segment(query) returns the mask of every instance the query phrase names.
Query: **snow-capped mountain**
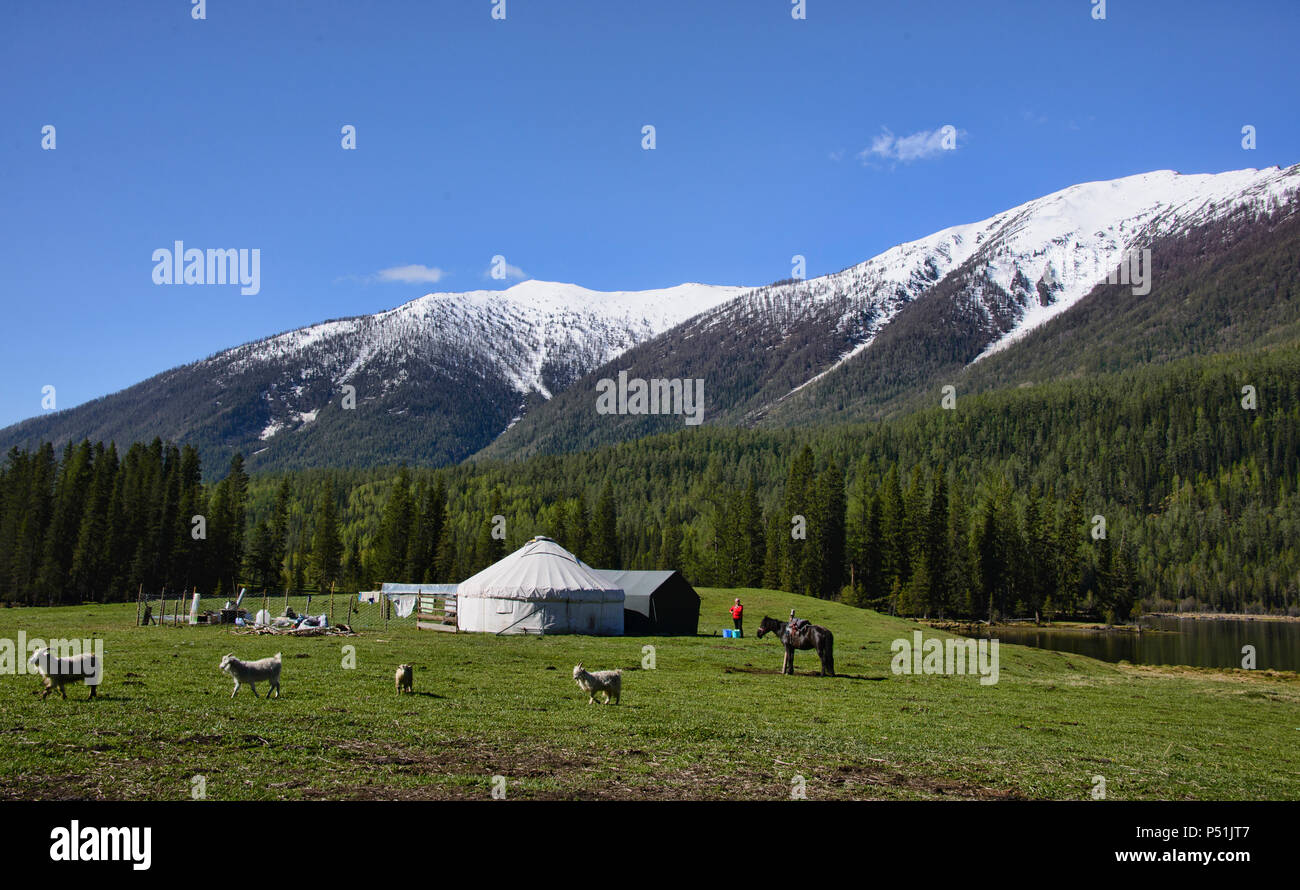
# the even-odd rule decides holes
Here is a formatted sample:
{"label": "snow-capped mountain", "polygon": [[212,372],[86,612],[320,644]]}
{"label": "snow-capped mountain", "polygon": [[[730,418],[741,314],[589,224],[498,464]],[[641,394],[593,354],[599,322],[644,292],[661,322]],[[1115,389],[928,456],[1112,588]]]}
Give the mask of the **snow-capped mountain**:
{"label": "snow-capped mountain", "polygon": [[[707,422],[745,424],[830,419],[865,392],[881,397],[930,383],[928,373],[971,365],[1005,349],[1076,306],[1130,256],[1152,248],[1157,300],[1162,268],[1161,246],[1205,227],[1258,218],[1295,205],[1300,183],[1300,164],[1291,167],[1190,175],[1162,171],[1071,186],[980,221],[952,227],[891,248],[856,266],[806,281],[787,281],[751,290],[628,352],[596,373],[604,377],[626,367],[630,377],[678,376],[706,378],[710,400]],[[595,418],[574,400],[591,395],[573,392],[533,415],[487,450],[491,456],[588,446],[614,438],[673,428],[668,418]]]}
{"label": "snow-capped mountain", "polygon": [[570,449],[680,427],[680,417],[597,415],[587,374],[705,379],[707,423],[795,423],[871,415],[888,401],[933,385],[935,374],[985,365],[1054,321],[1069,323],[1130,251],[1153,250],[1154,286],[1151,295],[1128,298],[1156,302],[1207,244],[1229,245],[1233,231],[1295,208],[1300,172],[1298,166],[1194,175],[1163,171],[1071,186],[973,223],[958,225],[897,246],[835,274],[755,288],[686,284],[662,290],[602,293],[567,284],[527,281],[505,290],[430,294],[385,312],[319,324],[260,340],[162,374],[114,395],[0,430],[0,447],[83,438],[123,443],[160,437],[198,445],[210,470],[241,450],[255,468],[414,462],[444,465],[477,453],[501,457]]}
{"label": "snow-capped mountain", "polygon": [[220,465],[236,450],[244,452],[253,467],[341,462],[456,461],[481,448],[521,416],[529,404],[544,401],[582,375],[642,341],[743,292],[744,288],[691,284],[647,291],[599,292],[573,285],[529,280],[504,290],[430,294],[378,314],[324,322],[239,346],[157,376],[121,392],[52,416],[31,419],[0,433],[0,440],[20,444],[84,437],[125,442],[158,436],[199,445],[207,466]]}
{"label": "snow-capped mountain", "polygon": [[569,284],[528,280],[504,290],[429,294],[384,312],[314,325],[229,350],[201,363],[212,371],[217,381],[275,368],[266,393],[271,418],[258,437],[264,441],[283,431],[312,421],[321,406],[316,399],[303,396],[312,381],[327,381],[336,392],[349,383],[357,387],[359,400],[379,399],[411,382],[414,366],[455,357],[505,381],[517,394],[520,410],[527,396],[535,393],[547,399],[581,375],[689,317],[736,296],[743,288],[693,284],[648,291],[599,292]]}
{"label": "snow-capped mountain", "polygon": [[[1072,186],[974,223],[956,226],[890,249],[857,266],[814,279],[754,291],[708,314],[704,326],[725,325],[732,316],[775,311],[789,324],[814,316],[825,306],[842,307],[831,327],[852,344],[836,361],[838,365],[863,352],[900,309],[964,266],[967,274],[983,280],[966,290],[964,297],[982,306],[990,328],[997,335],[975,360],[998,351],[1040,325],[1068,310],[1113,272],[1130,251],[1141,251],[1160,239],[1247,209],[1266,213],[1294,200],[1300,185],[1300,164],[1287,168],[1250,169],[1219,174],[1186,175],[1167,170]],[[832,369],[827,368],[797,385],[801,389]]]}

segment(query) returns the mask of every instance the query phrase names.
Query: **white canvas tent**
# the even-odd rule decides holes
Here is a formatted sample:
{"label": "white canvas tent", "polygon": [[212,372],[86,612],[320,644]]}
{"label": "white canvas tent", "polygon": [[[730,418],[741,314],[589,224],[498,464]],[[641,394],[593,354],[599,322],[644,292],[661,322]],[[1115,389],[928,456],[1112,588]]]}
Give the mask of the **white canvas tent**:
{"label": "white canvas tent", "polygon": [[463,631],[519,634],[572,633],[599,635],[623,635],[624,591],[595,572],[550,538],[538,536],[513,553],[458,585],[458,628]]}

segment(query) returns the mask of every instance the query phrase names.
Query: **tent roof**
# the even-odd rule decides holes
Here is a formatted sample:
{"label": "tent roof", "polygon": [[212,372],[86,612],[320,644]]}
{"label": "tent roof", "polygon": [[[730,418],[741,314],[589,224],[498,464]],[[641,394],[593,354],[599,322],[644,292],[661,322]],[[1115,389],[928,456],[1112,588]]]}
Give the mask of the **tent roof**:
{"label": "tent roof", "polygon": [[655,570],[645,571],[623,570],[593,570],[609,583],[622,588],[628,600],[649,598],[674,574],[674,570]]}
{"label": "tent roof", "polygon": [[622,588],[599,575],[552,539],[538,535],[518,550],[458,585],[458,597],[463,599],[475,597],[520,600],[551,600],[587,602],[624,602],[624,592]]}

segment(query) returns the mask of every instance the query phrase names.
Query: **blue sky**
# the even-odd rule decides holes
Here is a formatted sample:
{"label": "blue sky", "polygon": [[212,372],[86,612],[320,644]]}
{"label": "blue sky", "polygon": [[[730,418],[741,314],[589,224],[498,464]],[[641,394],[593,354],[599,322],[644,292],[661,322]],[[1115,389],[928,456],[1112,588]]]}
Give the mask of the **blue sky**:
{"label": "blue sky", "polygon": [[[897,243],[995,212],[1073,183],[1160,169],[1208,172],[1300,162],[1295,46],[1300,33],[1300,3],[1108,0],[1104,22],[1092,18],[1093,0],[1034,0],[1030,2],[807,0],[805,21],[791,18],[792,0],[506,0],[506,20],[492,19],[493,0],[353,3],[207,1],[206,21],[193,20],[190,0],[49,2],[0,6],[0,411],[0,426],[41,412],[41,387],[53,384],[62,409],[239,343],[325,319],[378,311],[431,291],[505,287],[485,274],[496,254],[528,276],[610,290],[668,286],[685,281],[755,285],[790,276],[792,254],[806,255],[809,278],[855,264]],[[199,248],[259,248],[261,292],[247,297],[235,286],[157,286],[152,253],[178,240]],[[924,135],[949,124],[960,132],[955,150],[926,153]],[[439,281],[387,280],[382,271],[413,265],[439,270]],[[41,150],[42,126],[56,126],[56,150]],[[1241,149],[1245,124],[1257,127],[1258,149]],[[340,129],[356,126],[357,150],[343,150]],[[641,149],[646,124],[656,127],[656,150]]]}

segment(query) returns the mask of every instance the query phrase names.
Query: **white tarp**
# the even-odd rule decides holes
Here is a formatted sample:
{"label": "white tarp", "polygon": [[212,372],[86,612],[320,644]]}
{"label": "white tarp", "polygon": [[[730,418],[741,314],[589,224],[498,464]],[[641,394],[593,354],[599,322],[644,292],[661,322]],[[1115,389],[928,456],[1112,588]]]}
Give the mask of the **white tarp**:
{"label": "white tarp", "polygon": [[458,585],[458,629],[465,631],[504,633],[575,633],[599,635],[622,635],[624,591],[604,579],[553,540],[538,536],[511,554]]}

